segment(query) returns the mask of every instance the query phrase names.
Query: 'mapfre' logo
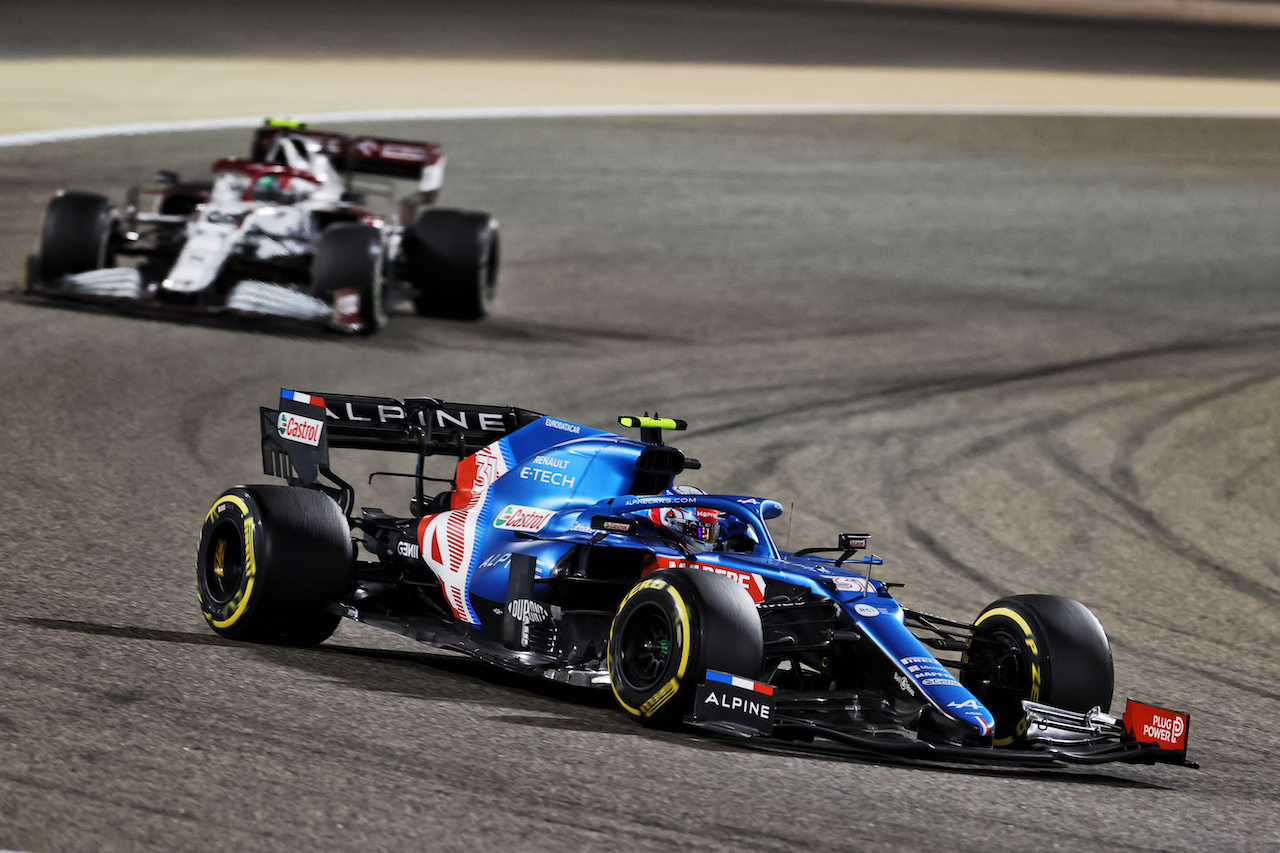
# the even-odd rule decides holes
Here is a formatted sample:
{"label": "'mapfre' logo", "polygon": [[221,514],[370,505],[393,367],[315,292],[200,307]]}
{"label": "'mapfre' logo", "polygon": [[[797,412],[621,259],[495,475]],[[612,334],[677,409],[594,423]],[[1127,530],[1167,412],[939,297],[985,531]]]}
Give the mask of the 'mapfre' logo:
{"label": "'mapfre' logo", "polygon": [[280,412],[278,417],[277,428],[281,437],[293,441],[313,446],[318,446],[321,430],[324,424],[320,421],[285,412]]}
{"label": "'mapfre' logo", "polygon": [[492,523],[495,528],[534,533],[538,532],[555,513],[551,510],[515,505],[508,505],[499,514]]}

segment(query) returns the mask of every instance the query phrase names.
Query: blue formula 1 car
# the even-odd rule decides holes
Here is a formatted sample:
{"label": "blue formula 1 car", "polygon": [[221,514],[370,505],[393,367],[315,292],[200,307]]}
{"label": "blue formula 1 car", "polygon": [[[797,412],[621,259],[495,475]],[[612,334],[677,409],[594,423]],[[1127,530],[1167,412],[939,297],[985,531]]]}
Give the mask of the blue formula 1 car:
{"label": "blue formula 1 car", "polygon": [[[757,497],[707,494],[673,480],[701,464],[663,442],[663,430],[684,430],[684,422],[647,416],[619,418],[637,439],[510,407],[284,391],[278,409],[261,409],[263,472],[287,479],[288,485],[238,486],[217,497],[204,522],[197,558],[198,596],[205,617],[215,631],[229,638],[306,645],[325,641],[343,616],[470,655],[506,670],[565,683],[610,689],[625,712],[645,725],[697,727],[731,736],[834,741],[859,750],[947,761],[1192,763],[1185,758],[1189,716],[1131,700],[1121,717],[1110,715],[1114,676],[1110,646],[1098,619],[1078,601],[1047,595],[1016,595],[995,601],[971,622],[938,617],[904,607],[895,600],[863,533],[840,533],[834,547],[781,552],[765,523],[783,513],[780,502]],[[356,513],[354,490],[329,467],[330,447],[396,451],[416,457],[416,471],[386,473],[411,479],[415,491],[406,517],[367,507]],[[452,479],[426,477],[423,462],[435,454],[457,457]],[[424,487],[433,481],[449,487],[431,496]]]}

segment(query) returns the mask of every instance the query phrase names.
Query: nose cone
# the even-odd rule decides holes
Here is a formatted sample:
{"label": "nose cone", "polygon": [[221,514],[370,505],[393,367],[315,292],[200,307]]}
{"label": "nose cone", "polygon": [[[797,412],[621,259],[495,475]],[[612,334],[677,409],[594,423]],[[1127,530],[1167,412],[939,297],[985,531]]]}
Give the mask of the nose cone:
{"label": "nose cone", "polygon": [[930,742],[969,747],[993,747],[995,719],[985,707],[973,708],[951,709],[946,714],[932,707],[923,710],[918,729],[920,739]]}

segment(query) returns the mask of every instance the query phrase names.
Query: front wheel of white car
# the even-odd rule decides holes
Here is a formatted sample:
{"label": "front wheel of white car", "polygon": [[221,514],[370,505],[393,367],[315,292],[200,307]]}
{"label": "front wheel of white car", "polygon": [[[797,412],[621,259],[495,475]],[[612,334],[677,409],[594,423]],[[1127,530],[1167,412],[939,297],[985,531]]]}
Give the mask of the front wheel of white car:
{"label": "front wheel of white car", "polygon": [[322,233],[316,243],[312,261],[312,294],[320,298],[333,301],[335,321],[341,328],[370,335],[385,325],[387,318],[384,302],[383,249],[381,232],[375,227],[358,223],[345,222],[332,225]]}
{"label": "front wheel of white car", "polygon": [[48,205],[40,239],[39,268],[42,281],[53,282],[66,275],[115,266],[114,244],[116,214],[114,206],[107,198],[94,193],[67,191],[55,196]]}

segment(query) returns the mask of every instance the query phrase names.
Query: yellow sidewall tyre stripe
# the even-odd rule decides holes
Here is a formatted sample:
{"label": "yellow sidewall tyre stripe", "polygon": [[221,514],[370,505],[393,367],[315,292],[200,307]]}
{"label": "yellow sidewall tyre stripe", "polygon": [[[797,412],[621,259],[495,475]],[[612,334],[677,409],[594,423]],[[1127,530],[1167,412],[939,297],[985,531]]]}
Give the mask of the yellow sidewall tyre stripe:
{"label": "yellow sidewall tyre stripe", "polygon": [[[204,617],[216,629],[224,630],[232,627],[245,615],[253,601],[257,570],[256,517],[245,500],[235,494],[225,493],[215,501],[206,515],[199,544],[197,572],[197,591]],[[200,580],[204,570],[201,562],[209,557],[205,552],[209,538],[219,523],[228,520],[228,509],[238,510],[238,518],[234,519],[240,532],[241,546],[244,562],[244,580],[227,605],[223,605],[221,619],[213,610],[211,602],[207,601],[204,587]],[[229,606],[231,613],[225,613]]]}
{"label": "yellow sidewall tyre stripe", "polygon": [[[994,618],[1001,617],[1013,623],[1022,632],[1021,645],[1030,657],[1029,663],[1032,683],[1028,700],[1039,701],[1042,686],[1040,653],[1033,630],[1023,615],[1007,607],[995,607],[983,612],[974,623],[975,627],[980,626]],[[1022,714],[1015,724],[1013,733],[993,740],[993,746],[1004,747],[1015,745],[1026,732],[1028,725],[1026,717]],[[1001,721],[997,719],[997,728]]]}
{"label": "yellow sidewall tyre stripe", "polygon": [[[695,640],[689,608],[680,592],[671,584],[658,578],[649,578],[639,582],[629,591],[620,604],[616,613],[620,615],[637,594],[647,591],[652,591],[660,594],[667,599],[669,615],[674,615],[675,638],[680,648],[680,658],[676,670],[664,684],[637,707],[626,700],[619,690],[620,677],[612,659],[608,660],[611,688],[617,702],[631,716],[642,719],[651,719],[679,693],[688,669],[692,644]],[[614,634],[620,621],[615,617],[610,632],[608,648],[611,654],[615,647]]]}
{"label": "yellow sidewall tyre stripe", "polygon": [[1109,641],[1097,616],[1079,601],[1055,595],[1030,594],[1005,597],[990,604],[974,622],[974,632],[1010,643],[1007,650],[979,651],[975,645],[966,656],[966,662],[981,661],[982,667],[1000,667],[1003,655],[1016,654],[1018,668],[1017,683],[1004,688],[996,680],[997,670],[961,670],[961,680],[997,717],[997,747],[1020,743],[1028,732],[1028,720],[1020,704],[1024,699],[1082,713],[1096,706],[1107,712],[1114,694],[1114,665]]}

